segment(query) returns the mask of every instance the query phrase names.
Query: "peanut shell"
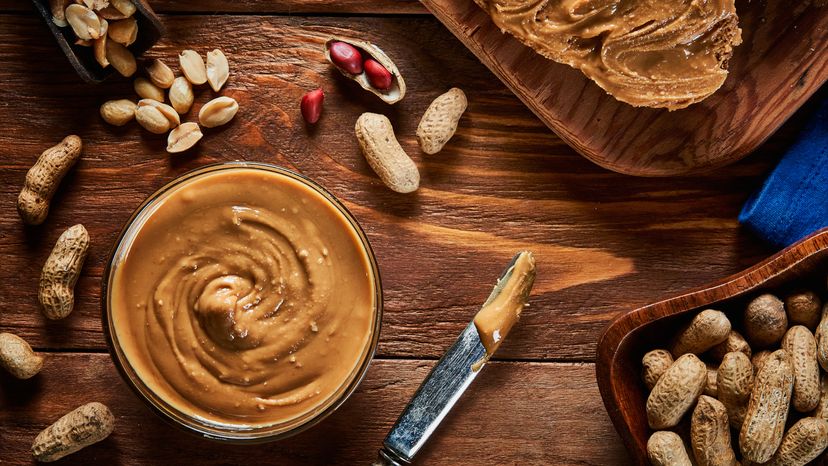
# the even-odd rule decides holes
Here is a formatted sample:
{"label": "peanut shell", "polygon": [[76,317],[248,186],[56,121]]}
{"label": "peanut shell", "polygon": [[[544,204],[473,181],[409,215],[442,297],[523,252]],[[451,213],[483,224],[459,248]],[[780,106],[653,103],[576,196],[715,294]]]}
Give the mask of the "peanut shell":
{"label": "peanut shell", "polygon": [[330,45],[335,42],[343,42],[352,46],[360,50],[364,59],[372,58],[384,67],[390,72],[392,77],[391,86],[386,90],[380,90],[373,87],[369,81],[365,72],[355,75],[351,74],[335,65],[334,66],[341,74],[349,79],[354,81],[364,89],[372,93],[388,104],[393,104],[403,99],[406,91],[406,86],[403,78],[399,70],[392,60],[378,47],[371,43],[355,39],[336,37],[331,37],[325,44],[325,56],[328,61],[333,64],[330,53]]}
{"label": "peanut shell", "polygon": [[744,324],[747,338],[753,348],[767,348],[780,342],[788,327],[787,318],[782,301],[772,294],[763,294],[752,300],[748,305],[744,314]]}
{"label": "peanut shell", "polygon": [[710,349],[708,353],[710,357],[717,361],[721,361],[727,353],[737,351],[744,353],[749,359],[752,355],[752,351],[749,344],[739,332],[731,329],[726,340]]}
{"label": "peanut shell", "polygon": [[647,451],[649,460],[653,466],[693,466],[681,437],[674,432],[666,431],[659,431],[652,434],[647,443]]}
{"label": "peanut shell", "polygon": [[692,353],[698,355],[721,343],[727,339],[731,329],[731,325],[729,320],[723,312],[711,309],[706,309],[697,314],[685,328],[680,332],[676,338],[672,348],[672,354],[677,357],[687,353]]}
{"label": "peanut shell", "polygon": [[754,382],[754,373],[752,363],[743,352],[732,352],[725,355],[717,371],[717,396],[719,400],[726,408],[730,425],[738,431],[743,423]]}
{"label": "peanut shell", "polygon": [[78,279],[88,252],[89,242],[89,234],[83,225],[77,224],[63,232],[56,243],[42,270],[38,296],[44,315],[48,318],[54,320],[65,318],[72,312],[74,304],[74,287]]}
{"label": "peanut shell", "polygon": [[420,176],[417,167],[413,161],[402,148],[396,138],[390,120],[383,115],[371,113],[363,113],[358,119],[355,126],[356,137],[369,164],[383,182],[391,189],[400,193],[409,193],[415,191],[419,186]]}
{"label": "peanut shell", "polygon": [[468,102],[465,94],[460,88],[451,88],[450,90],[433,100],[423,115],[416,131],[418,142],[423,152],[427,154],[434,154],[439,153],[456,131],[459,120],[466,109]]}
{"label": "peanut shell", "polygon": [[647,352],[642,359],[643,371],[643,380],[649,391],[654,387],[658,380],[674,362],[672,355],[669,351],[662,349],[657,349]]}
{"label": "peanut shell", "polygon": [[28,379],[39,373],[43,365],[43,357],[35,353],[29,344],[19,336],[9,333],[0,333],[0,366],[18,379]]}
{"label": "peanut shell", "polygon": [[109,409],[101,403],[93,402],[82,406],[65,415],[40,433],[36,438],[32,446],[32,454],[37,461],[44,462],[55,461],[90,445],[105,439],[113,431],[115,419]]}
{"label": "peanut shell", "polygon": [[819,365],[816,356],[816,342],[810,331],[805,326],[797,325],[790,328],[783,338],[781,347],[791,355],[794,376],[793,405],[798,412],[807,412],[815,409],[819,401],[820,395],[819,379],[820,375]]}
{"label": "peanut shell", "polygon": [[793,387],[793,371],[791,357],[785,350],[777,350],[770,355],[758,371],[750,398],[742,427],[740,432],[739,443],[743,458],[751,462],[762,463],[769,461],[781,443],[788,414]]}
{"label": "peanut shell", "polygon": [[828,422],[822,419],[814,418],[804,418],[793,424],[785,435],[779,448],[766,466],[803,466],[815,459],[828,447]]}
{"label": "peanut shell", "polygon": [[674,427],[678,424],[684,414],[691,408],[703,391],[707,378],[707,369],[704,363],[691,353],[687,353],[676,360],[665,373],[661,376],[648,397],[646,407],[648,423],[651,428],[657,430]]}
{"label": "peanut shell", "polygon": [[731,446],[730,431],[726,408],[721,402],[709,396],[701,395],[691,417],[691,446],[698,466],[734,466],[736,462],[735,454]]}
{"label": "peanut shell", "polygon": [[27,173],[24,186],[18,198],[17,209],[24,222],[31,225],[40,225],[46,218],[49,211],[49,204],[62,179],[80,157],[82,146],[81,139],[75,135],[69,135],[58,144],[43,151],[37,161]]}

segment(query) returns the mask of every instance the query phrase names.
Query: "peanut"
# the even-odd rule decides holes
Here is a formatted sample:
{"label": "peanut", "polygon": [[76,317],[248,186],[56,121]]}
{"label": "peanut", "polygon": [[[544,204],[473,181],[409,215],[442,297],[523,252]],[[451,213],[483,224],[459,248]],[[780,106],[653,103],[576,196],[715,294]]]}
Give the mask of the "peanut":
{"label": "peanut", "polygon": [[25,183],[18,198],[17,209],[24,222],[31,225],[40,225],[46,218],[49,211],[49,203],[55,193],[60,182],[69,170],[78,160],[82,149],[82,142],[78,136],[72,135],[65,137],[62,142],[44,151],[40,156],[37,161],[27,173]]}
{"label": "peanut", "polygon": [[752,353],[750,346],[740,333],[734,330],[731,330],[726,340],[710,349],[709,354],[714,360],[721,361],[727,353],[736,351],[743,352],[749,358],[751,357]]}
{"label": "peanut", "polygon": [[691,444],[694,456],[699,466],[733,466],[736,462],[735,453],[731,447],[730,432],[726,408],[723,404],[711,396],[701,395],[691,417]]}
{"label": "peanut", "polygon": [[93,49],[93,54],[100,67],[105,68],[110,65],[110,64],[106,57],[106,46],[107,40],[108,22],[103,19],[100,21],[101,27],[100,37],[94,40],[92,45]]}
{"label": "peanut", "polygon": [[392,82],[392,75],[385,67],[375,60],[371,59],[367,59],[364,63],[364,70],[369,83],[375,88],[384,91],[390,89]]}
{"label": "peanut", "polygon": [[303,96],[300,103],[300,110],[305,121],[310,124],[315,124],[320,118],[322,110],[322,105],[324,101],[324,93],[321,87],[315,90],[310,91]]}
{"label": "peanut", "polygon": [[170,129],[176,127],[180,124],[180,117],[176,111],[169,105],[157,101],[153,99],[141,99],[138,103],[138,108],[145,107],[153,107],[159,110],[160,113],[168,120]]}
{"label": "peanut", "polygon": [[723,312],[711,309],[707,309],[697,314],[685,328],[680,332],[676,338],[672,348],[672,354],[677,357],[687,353],[700,354],[719,344],[727,339],[731,329],[731,323]]}
{"label": "peanut", "polygon": [[778,343],[784,335],[788,326],[784,305],[777,297],[771,294],[763,294],[752,300],[748,305],[744,314],[744,324],[748,340],[753,348],[765,348]]}
{"label": "peanut", "polygon": [[157,134],[162,134],[168,131],[171,127],[169,119],[156,107],[148,105],[138,106],[135,112],[136,121],[143,127],[152,133]]}
{"label": "peanut", "polygon": [[177,77],[174,80],[169,90],[169,99],[174,109],[180,114],[184,114],[189,111],[194,101],[194,95],[191,83],[184,77]]}
{"label": "peanut", "polygon": [[828,303],[823,304],[821,319],[816,331],[815,336],[817,343],[817,358],[820,365],[824,370],[828,371]]}
{"label": "peanut", "polygon": [[420,176],[417,168],[413,161],[404,151],[395,137],[393,128],[388,118],[383,115],[371,113],[363,113],[358,119],[355,126],[355,133],[364,155],[369,164],[383,182],[391,189],[400,193],[409,193],[415,191],[419,186]]}
{"label": "peanut", "polygon": [[101,18],[106,19],[110,21],[117,21],[129,18],[111,5],[96,11]]}
{"label": "peanut", "polygon": [[120,20],[115,20],[109,24],[108,35],[110,39],[123,45],[128,46],[135,42],[137,35],[137,22],[133,17]]}
{"label": "peanut", "polygon": [[179,56],[180,68],[185,77],[194,85],[199,85],[203,84],[207,81],[206,66],[201,56],[196,52],[192,50],[183,50]]}
{"label": "peanut", "polygon": [[179,153],[187,150],[194,146],[202,137],[203,135],[197,123],[193,122],[187,122],[178,126],[169,133],[167,151],[170,153]]}
{"label": "peanut", "polygon": [[717,367],[706,363],[707,371],[706,380],[703,392],[703,394],[714,398],[718,396],[717,377]]}
{"label": "peanut", "polygon": [[137,95],[144,99],[150,99],[163,103],[165,99],[164,91],[149,80],[143,77],[139,77],[134,80],[134,89]]}
{"label": "peanut", "polygon": [[108,101],[101,105],[100,109],[100,113],[104,121],[112,125],[119,126],[123,126],[134,118],[137,106],[136,103],[126,99]]}
{"label": "peanut", "polygon": [[707,377],[707,371],[704,363],[691,353],[687,353],[677,359],[659,379],[647,399],[646,408],[649,427],[656,429],[663,429],[673,427],[678,424],[682,417],[696,401],[703,391]]}
{"label": "peanut", "polygon": [[416,131],[417,138],[422,151],[428,154],[435,154],[442,150],[445,145],[455,133],[460,118],[467,108],[467,99],[464,92],[458,88],[451,88],[450,90],[434,99],[423,115]]}
{"label": "peanut", "polygon": [[18,336],[10,333],[0,333],[0,366],[9,372],[15,377],[19,379],[28,379],[39,373],[42,368],[43,362],[43,357],[35,353],[27,342]]}
{"label": "peanut", "polygon": [[238,103],[230,97],[222,96],[211,100],[202,106],[198,113],[199,122],[203,127],[211,128],[223,125],[233,119],[239,108]]}
{"label": "peanut", "polygon": [[355,82],[363,89],[375,95],[386,103],[393,105],[404,98],[406,90],[405,82],[399,70],[392,60],[378,47],[374,44],[359,40],[333,37],[325,42],[325,57],[345,77]]}
{"label": "peanut", "polygon": [[[155,59],[146,69],[147,75],[152,83],[157,87],[161,89],[169,89],[173,84],[175,77],[173,71],[163,62],[159,59]],[[164,102],[162,91],[162,97],[159,101]]]}
{"label": "peanut", "polygon": [[32,446],[32,454],[37,461],[50,462],[57,460],[108,437],[114,428],[115,418],[106,406],[97,402],[92,402],[84,405],[63,416],[37,436]]}
{"label": "peanut", "polygon": [[87,231],[82,224],[77,224],[63,232],[56,243],[42,270],[38,296],[45,316],[50,319],[63,319],[71,313],[74,303],[74,287],[78,279],[88,251],[89,236]]}
{"label": "peanut", "polygon": [[106,57],[112,66],[124,77],[129,77],[133,75],[137,69],[137,64],[134,56],[131,51],[121,44],[114,41],[106,41]]}
{"label": "peanut", "polygon": [[681,437],[676,433],[668,431],[657,431],[651,435],[647,443],[648,458],[653,466],[693,466]]}
{"label": "peanut", "polygon": [[136,11],[136,7],[132,0],[109,0],[110,4],[121,13],[126,17],[130,17],[134,15]]}
{"label": "peanut", "polygon": [[815,409],[819,401],[820,392],[819,383],[820,370],[816,357],[816,342],[810,331],[805,326],[797,325],[790,328],[783,338],[781,347],[791,355],[794,376],[793,405],[798,412],[807,412]]}
{"label": "peanut", "polygon": [[828,421],[828,378],[825,374],[821,374],[820,381],[820,399],[818,404],[816,408],[811,415],[811,416],[823,419]]}
{"label": "peanut", "polygon": [[784,350],[777,350],[770,355],[759,370],[757,374],[740,434],[739,443],[743,458],[749,461],[760,463],[767,462],[778,448],[782,440],[793,387],[793,369],[790,355]]}
{"label": "peanut", "polygon": [[754,381],[753,366],[747,356],[740,352],[732,352],[725,355],[717,371],[717,393],[719,401],[725,406],[730,424],[735,429],[740,429],[743,422]]}
{"label": "peanut", "polygon": [[360,74],[363,70],[363,60],[361,54],[357,48],[344,42],[337,41],[329,44],[328,48],[331,60],[335,65],[351,74]]}
{"label": "peanut", "polygon": [[785,435],[779,448],[767,465],[772,466],[803,466],[815,459],[828,447],[828,422],[822,419],[814,418],[804,418],[793,424]]}
{"label": "peanut", "polygon": [[785,308],[787,312],[787,317],[791,324],[801,324],[813,331],[819,323],[821,315],[821,308],[822,304],[818,295],[812,291],[803,291],[789,294],[785,300]]}
{"label": "peanut", "polygon": [[221,50],[217,49],[207,53],[206,71],[208,84],[217,93],[226,82],[229,76],[229,65],[226,57]]}
{"label": "peanut", "polygon": [[647,352],[642,359],[643,371],[643,379],[648,390],[652,390],[658,380],[675,361],[669,351],[662,349],[657,349]]}
{"label": "peanut", "polygon": [[65,19],[79,39],[88,40],[96,39],[100,37],[101,25],[99,16],[93,11],[85,6],[77,4],[70,4],[65,11]]}

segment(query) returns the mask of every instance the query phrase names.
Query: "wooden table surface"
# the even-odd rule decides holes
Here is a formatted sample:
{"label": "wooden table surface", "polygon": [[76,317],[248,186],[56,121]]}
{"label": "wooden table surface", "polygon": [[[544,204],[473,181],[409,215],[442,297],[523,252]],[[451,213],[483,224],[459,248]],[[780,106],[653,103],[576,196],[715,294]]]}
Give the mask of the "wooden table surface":
{"label": "wooden table surface", "polygon": [[[208,131],[195,153],[170,158],[164,151],[165,138],[150,135],[132,123],[120,129],[103,124],[97,110],[102,101],[132,94],[130,81],[117,79],[97,87],[81,84],[28,1],[0,0],[0,265],[0,330],[18,333],[48,357],[42,374],[27,382],[0,375],[0,464],[31,464],[30,445],[37,433],[70,409],[95,399],[109,405],[118,419],[114,435],[64,460],[63,464],[149,465],[154,464],[369,464],[392,423],[432,365],[473,316],[505,263],[516,250],[527,248],[536,252],[539,270],[534,295],[517,328],[422,453],[420,464],[625,464],[630,462],[603,408],[594,377],[595,343],[604,326],[621,313],[746,268],[772,252],[736,222],[737,211],[802,125],[803,111],[748,160],[703,176],[677,179],[633,178],[605,171],[577,155],[539,122],[502,84],[414,0],[160,1],[152,2],[168,26],[168,35],[148,54],[173,64],[184,47],[205,52],[220,46],[231,60],[231,77],[224,93],[239,100],[241,110],[229,127]],[[258,446],[225,446],[187,435],[159,420],[122,382],[108,354],[101,328],[100,285],[102,271],[116,236],[133,209],[158,187],[184,172],[207,163],[231,160],[265,161],[296,169],[320,182],[341,199],[365,228],[379,261],[385,293],[385,312],[378,354],[360,388],[342,408],[318,426],[288,441]],[[362,37],[378,44],[397,62],[409,86],[406,100],[391,108],[354,86],[326,64],[319,50],[326,36],[332,33]],[[40,269],[60,231],[81,221],[93,238],[90,254],[77,288],[78,299],[73,314],[63,321],[46,322],[35,298]],[[418,193],[402,196],[386,189],[367,166],[353,135],[354,121],[364,111],[383,112],[391,118],[402,144],[419,165],[423,179]],[[45,225],[25,228],[15,212],[16,198],[27,170],[42,150],[72,132],[85,140],[84,156],[62,186]],[[470,103],[456,136],[439,156],[420,154],[414,135],[419,116],[431,100],[453,85],[465,89]],[[318,127],[307,130],[297,110],[301,94],[320,85],[326,89],[325,111]],[[199,92],[197,103],[210,99],[209,90]]]}

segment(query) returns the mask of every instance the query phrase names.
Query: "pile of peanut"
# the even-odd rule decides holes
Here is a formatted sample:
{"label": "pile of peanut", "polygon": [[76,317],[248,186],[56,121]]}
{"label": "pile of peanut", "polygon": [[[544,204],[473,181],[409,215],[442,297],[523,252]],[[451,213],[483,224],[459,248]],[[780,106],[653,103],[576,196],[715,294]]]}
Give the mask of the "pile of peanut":
{"label": "pile of peanut", "polygon": [[[181,123],[180,115],[185,115],[190,111],[195,98],[193,87],[208,83],[214,92],[218,92],[229,79],[229,63],[222,50],[216,49],[207,53],[206,63],[198,53],[192,50],[184,50],[179,56],[179,67],[183,76],[176,77],[171,68],[158,58],[145,68],[146,77],[139,77],[134,80],[134,90],[141,99],[136,103],[128,99],[107,100],[100,108],[100,114],[107,123],[117,126],[123,126],[134,118],[145,129],[154,134],[162,134],[169,131],[167,149],[168,153],[180,153],[193,147],[203,136],[200,126],[212,128],[226,124],[233,119],[239,108],[237,101],[231,97],[219,96],[205,103],[198,112],[199,123],[191,122]],[[165,89],[170,103],[166,104]]]}
{"label": "pile of peanut", "polygon": [[[45,317],[52,320],[63,319],[72,312],[74,305],[74,288],[86,258],[90,242],[89,235],[83,224],[75,224],[61,234],[42,268],[38,296]],[[47,218],[51,201],[61,181],[80,158],[82,147],[82,140],[77,135],[69,135],[58,144],[43,151],[35,163],[27,173],[23,187],[18,197],[17,210],[23,222],[29,225],[41,225]],[[93,402],[80,407],[65,415],[41,432],[32,443],[32,455],[37,461],[46,462],[55,461],[65,456],[106,438],[114,430],[114,417],[107,407],[101,403]],[[21,379],[30,379],[40,372],[44,364],[44,357],[36,353],[25,340],[14,334],[0,332],[0,366],[15,377]]]}
{"label": "pile of peanut", "polygon": [[740,332],[734,328],[725,312],[709,309],[699,312],[675,337],[670,347],[652,350],[643,356],[643,380],[650,392],[646,405],[648,424],[654,431],[647,444],[649,460],[655,465],[758,465],[793,466],[804,465],[817,458],[828,446],[828,342],[828,304],[823,308],[820,296],[812,291],[796,291],[787,295],[783,301],[773,294],[765,293],[751,300],[736,321],[741,323]]}
{"label": "pile of peanut", "polygon": [[52,14],[52,21],[59,27],[70,27],[77,38],[75,45],[92,48],[95,59],[102,68],[111,66],[122,75],[128,77],[135,73],[137,67],[134,55],[127,47],[136,41],[138,30],[137,22],[134,17],[136,7],[131,0],[50,0],[50,7]]}
{"label": "pile of peanut", "polygon": [[[394,104],[404,97],[406,89],[405,83],[396,65],[379,47],[371,43],[354,39],[332,38],[325,43],[325,56],[341,73],[388,104]],[[359,117],[355,125],[355,134],[367,162],[384,184],[397,193],[411,193],[419,188],[420,174],[416,164],[398,142],[391,122],[385,115],[365,112]],[[460,88],[453,88],[433,100],[422,116],[416,132],[419,145],[423,152],[430,155],[440,152],[456,131],[458,123],[468,104],[465,93]],[[308,124],[316,124],[321,115],[325,92],[319,88],[305,94],[301,99],[300,108],[303,117]]]}

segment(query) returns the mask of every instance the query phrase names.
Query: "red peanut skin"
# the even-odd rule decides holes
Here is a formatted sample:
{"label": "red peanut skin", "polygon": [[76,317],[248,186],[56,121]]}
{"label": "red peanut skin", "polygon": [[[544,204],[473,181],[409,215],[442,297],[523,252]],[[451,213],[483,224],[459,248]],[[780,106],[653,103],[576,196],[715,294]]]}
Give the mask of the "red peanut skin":
{"label": "red peanut skin", "polygon": [[321,87],[317,89],[309,92],[304,95],[301,100],[300,107],[302,115],[306,122],[310,124],[315,124],[319,119],[321,115],[324,98],[324,93]]}
{"label": "red peanut skin", "polygon": [[329,51],[332,61],[339,67],[352,74],[360,74],[363,70],[363,63],[362,56],[358,49],[344,42],[335,42],[330,45]]}
{"label": "red peanut skin", "polygon": [[375,88],[381,90],[387,90],[391,87],[392,79],[391,73],[382,65],[378,62],[372,59],[367,59],[364,63],[364,69],[369,82]]}

